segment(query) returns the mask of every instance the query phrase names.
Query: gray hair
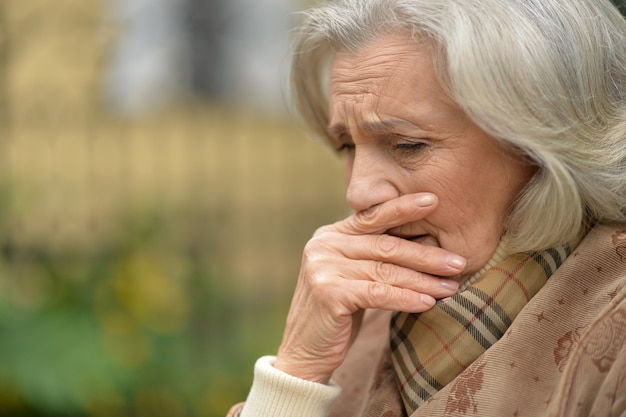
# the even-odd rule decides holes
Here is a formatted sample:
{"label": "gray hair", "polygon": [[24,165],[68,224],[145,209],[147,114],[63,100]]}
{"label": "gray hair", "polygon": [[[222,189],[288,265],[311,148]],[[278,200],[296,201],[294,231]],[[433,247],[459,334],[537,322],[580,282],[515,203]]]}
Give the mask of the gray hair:
{"label": "gray hair", "polygon": [[296,107],[303,120],[317,133],[325,138],[328,121],[328,71],[334,52],[340,49],[354,51],[375,39],[391,34],[409,32],[417,43],[431,46],[434,64],[443,87],[474,123],[505,146],[518,150],[537,164],[538,170],[512,207],[506,226],[506,241],[510,250],[521,251],[539,250],[569,241],[582,227],[601,222],[626,222],[626,22],[617,9],[607,0],[338,0],[313,9],[307,13],[296,42],[292,68],[292,87]]}

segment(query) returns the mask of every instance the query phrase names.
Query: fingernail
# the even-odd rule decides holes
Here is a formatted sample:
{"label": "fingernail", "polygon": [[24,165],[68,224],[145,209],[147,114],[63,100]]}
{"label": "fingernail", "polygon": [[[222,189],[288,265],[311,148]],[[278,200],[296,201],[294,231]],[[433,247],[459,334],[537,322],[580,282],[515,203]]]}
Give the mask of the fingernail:
{"label": "fingernail", "polygon": [[422,302],[430,308],[436,304],[436,300],[432,297],[428,295],[424,294],[421,295]]}
{"label": "fingernail", "polygon": [[451,280],[441,279],[440,282],[440,286],[444,288],[445,289],[455,292],[457,291],[459,287],[459,283],[455,281]]}
{"label": "fingernail", "polygon": [[427,207],[435,203],[435,196],[431,194],[422,194],[417,197],[416,197],[414,201],[417,206],[420,207]]}
{"label": "fingernail", "polygon": [[461,257],[453,255],[447,255],[446,257],[446,261],[447,265],[451,267],[456,269],[461,270],[465,267],[466,263],[465,259]]}

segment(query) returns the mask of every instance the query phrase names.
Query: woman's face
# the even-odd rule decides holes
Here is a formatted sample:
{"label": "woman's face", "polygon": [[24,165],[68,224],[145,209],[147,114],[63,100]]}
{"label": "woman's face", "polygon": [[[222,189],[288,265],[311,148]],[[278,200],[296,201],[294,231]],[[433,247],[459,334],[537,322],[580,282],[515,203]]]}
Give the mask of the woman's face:
{"label": "woman's face", "polygon": [[354,210],[359,211],[407,193],[430,192],[437,196],[440,202],[434,212],[422,220],[392,229],[387,232],[428,245],[438,246],[465,257],[468,261],[464,275],[478,271],[491,257],[504,231],[505,220],[513,202],[532,175],[534,169],[525,159],[505,149],[473,123],[444,93],[436,78],[430,53],[404,36],[390,36],[368,45],[355,54],[339,51],[336,55],[331,69],[330,132],[337,148],[346,154],[347,201]]}

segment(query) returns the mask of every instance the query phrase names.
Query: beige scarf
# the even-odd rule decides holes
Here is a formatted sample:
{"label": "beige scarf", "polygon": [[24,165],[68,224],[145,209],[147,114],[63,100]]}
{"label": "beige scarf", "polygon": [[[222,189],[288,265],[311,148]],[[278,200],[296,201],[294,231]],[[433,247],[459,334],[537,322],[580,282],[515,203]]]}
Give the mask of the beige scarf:
{"label": "beige scarf", "polygon": [[542,287],[550,276],[565,261],[575,244],[530,254],[518,254],[507,256],[500,247],[488,266],[475,275],[456,295],[439,301],[433,308],[421,314],[405,313],[394,313],[391,325],[391,341],[392,363],[406,413],[410,415],[422,404],[459,374],[502,336],[523,307]]}

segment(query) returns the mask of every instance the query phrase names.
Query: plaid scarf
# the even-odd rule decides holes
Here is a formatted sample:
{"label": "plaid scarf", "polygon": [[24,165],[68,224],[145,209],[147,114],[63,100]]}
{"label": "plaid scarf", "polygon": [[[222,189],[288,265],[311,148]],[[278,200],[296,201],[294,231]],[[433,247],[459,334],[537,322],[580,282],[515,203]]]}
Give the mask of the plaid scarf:
{"label": "plaid scarf", "polygon": [[421,405],[459,374],[502,336],[523,307],[542,287],[550,276],[562,263],[571,251],[569,246],[528,254],[518,254],[507,256],[500,246],[488,265],[472,277],[456,295],[439,301],[432,309],[422,313],[394,313],[391,324],[391,357],[394,371],[406,412],[410,415]]}

